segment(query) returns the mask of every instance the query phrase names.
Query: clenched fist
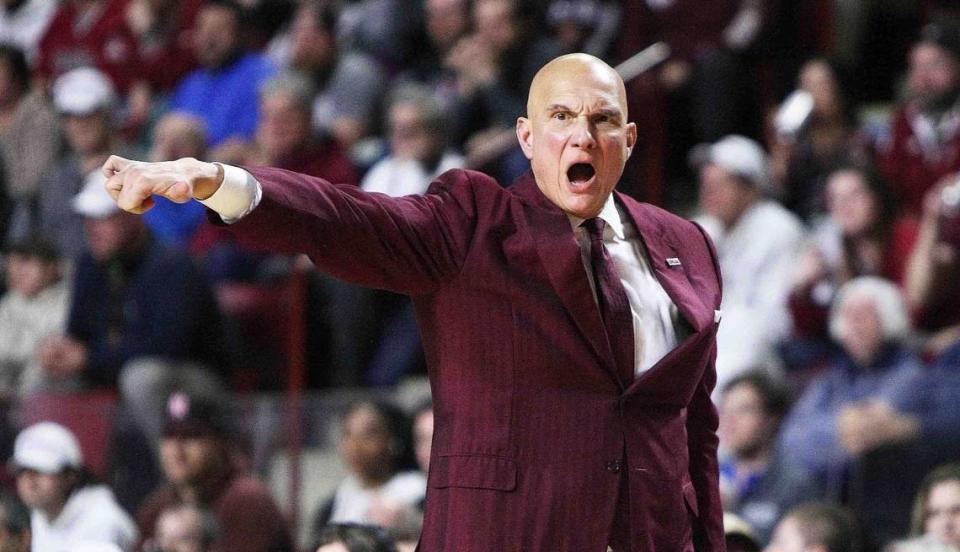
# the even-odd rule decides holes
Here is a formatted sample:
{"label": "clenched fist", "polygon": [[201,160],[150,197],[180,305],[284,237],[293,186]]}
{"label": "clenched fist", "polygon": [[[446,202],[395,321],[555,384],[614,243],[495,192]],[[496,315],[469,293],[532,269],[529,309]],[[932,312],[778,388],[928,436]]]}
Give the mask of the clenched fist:
{"label": "clenched fist", "polygon": [[153,195],[160,195],[180,204],[193,199],[206,199],[215,193],[223,181],[223,167],[218,164],[204,162],[193,158],[184,158],[173,161],[151,163],[131,160],[113,155],[104,164],[102,170],[107,179],[105,187],[121,209],[138,214],[148,211],[154,204]]}

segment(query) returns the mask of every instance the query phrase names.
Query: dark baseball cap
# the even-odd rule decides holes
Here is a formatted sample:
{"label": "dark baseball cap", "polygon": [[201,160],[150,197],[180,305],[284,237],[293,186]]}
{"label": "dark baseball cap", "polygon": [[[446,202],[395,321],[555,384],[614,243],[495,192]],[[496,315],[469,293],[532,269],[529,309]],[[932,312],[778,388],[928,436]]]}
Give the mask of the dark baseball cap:
{"label": "dark baseball cap", "polygon": [[168,399],[162,433],[164,437],[226,437],[229,433],[224,410],[220,404],[214,399],[209,397],[192,396],[180,390],[171,394]]}
{"label": "dark baseball cap", "polygon": [[948,52],[954,59],[960,62],[960,22],[952,21],[939,21],[928,24],[922,28],[919,42],[932,44],[937,46]]}

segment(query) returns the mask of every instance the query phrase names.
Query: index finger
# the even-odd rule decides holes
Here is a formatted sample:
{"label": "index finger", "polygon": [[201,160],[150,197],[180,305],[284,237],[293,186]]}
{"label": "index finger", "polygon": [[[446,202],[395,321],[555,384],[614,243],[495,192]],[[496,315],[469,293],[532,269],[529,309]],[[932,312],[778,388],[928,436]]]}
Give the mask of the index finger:
{"label": "index finger", "polygon": [[121,171],[128,166],[133,163],[131,160],[115,155],[111,155],[107,160],[102,167],[102,171],[105,177],[109,179],[110,178]]}

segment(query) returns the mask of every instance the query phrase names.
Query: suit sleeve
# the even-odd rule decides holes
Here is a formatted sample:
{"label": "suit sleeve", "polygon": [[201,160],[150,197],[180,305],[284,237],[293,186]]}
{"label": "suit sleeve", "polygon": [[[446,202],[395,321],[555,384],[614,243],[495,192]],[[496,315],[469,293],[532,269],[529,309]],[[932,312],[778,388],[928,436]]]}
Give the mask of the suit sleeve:
{"label": "suit sleeve", "polygon": [[288,253],[306,253],[322,271],[351,283],[414,295],[428,293],[458,274],[476,229],[476,191],[471,174],[464,171],[451,171],[440,176],[426,195],[395,198],[383,194],[369,193],[350,185],[332,184],[322,179],[279,169],[255,168],[248,171],[261,183],[263,194],[260,203],[251,213],[230,226],[241,242],[246,246]]}
{"label": "suit sleeve", "polygon": [[[695,549],[699,551],[725,551],[725,539],[723,525],[723,512],[719,492],[719,475],[717,453],[719,441],[717,434],[719,419],[717,410],[711,399],[711,394],[716,384],[716,359],[717,349],[715,341],[710,349],[706,367],[688,406],[687,421],[688,447],[690,458],[690,478],[696,492],[698,515],[694,530]],[[715,309],[719,310],[721,301],[721,278],[718,260],[713,244],[701,227],[697,226],[705,241],[716,278],[716,292],[711,299]]]}

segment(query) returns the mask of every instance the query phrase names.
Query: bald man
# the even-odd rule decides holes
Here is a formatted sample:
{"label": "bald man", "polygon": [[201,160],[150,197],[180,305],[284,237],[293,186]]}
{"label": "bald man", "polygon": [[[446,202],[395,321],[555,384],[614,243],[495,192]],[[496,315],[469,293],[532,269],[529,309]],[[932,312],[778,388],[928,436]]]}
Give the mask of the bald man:
{"label": "bald man", "polygon": [[123,208],[136,213],[150,208],[154,193],[180,201],[199,199],[249,244],[310,255],[318,268],[348,281],[411,295],[417,312],[433,390],[435,423],[421,551],[438,551],[598,551],[675,552],[724,550],[717,476],[717,414],[709,397],[716,380],[714,364],[720,288],[716,257],[707,238],[698,226],[613,191],[636,139],[636,127],[627,120],[624,84],[612,68],[594,57],[578,54],[557,58],[540,70],[530,89],[527,116],[517,121],[517,136],[533,170],[506,189],[482,173],[455,169],[440,176],[425,195],[394,198],[271,168],[238,168],[186,159],[151,165],[113,157],[104,165],[108,188]]}

